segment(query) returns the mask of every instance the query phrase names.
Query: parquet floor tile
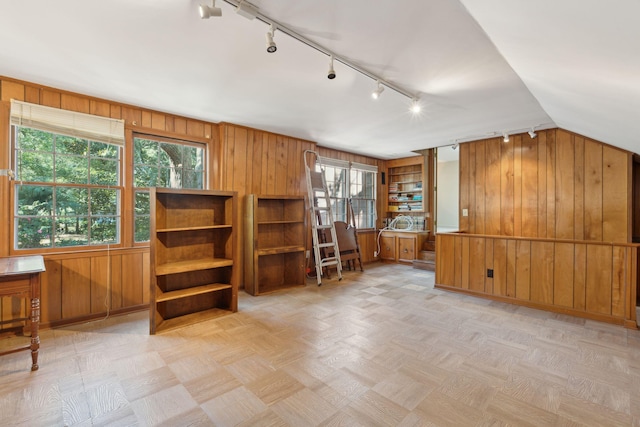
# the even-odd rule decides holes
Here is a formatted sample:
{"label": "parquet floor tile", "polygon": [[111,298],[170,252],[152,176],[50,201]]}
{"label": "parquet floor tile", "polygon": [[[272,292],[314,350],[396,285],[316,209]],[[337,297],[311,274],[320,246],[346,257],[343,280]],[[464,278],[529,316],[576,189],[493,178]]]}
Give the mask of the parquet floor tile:
{"label": "parquet floor tile", "polygon": [[640,332],[613,325],[491,301],[434,289],[434,273],[394,264],[365,265],[365,272],[344,272],[344,280],[325,279],[319,288],[312,279],[308,285],[254,298],[240,291],[238,313],[154,336],[148,336],[148,313],[140,312],[41,332],[40,371],[30,372],[30,359],[23,352],[0,357],[0,425],[14,426],[310,426],[640,426]]}

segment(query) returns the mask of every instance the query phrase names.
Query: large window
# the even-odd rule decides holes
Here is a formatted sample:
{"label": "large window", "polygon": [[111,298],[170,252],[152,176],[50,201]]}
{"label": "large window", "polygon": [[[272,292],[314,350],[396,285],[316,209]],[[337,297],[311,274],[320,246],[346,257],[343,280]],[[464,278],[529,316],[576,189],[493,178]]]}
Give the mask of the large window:
{"label": "large window", "polygon": [[205,146],[201,144],[191,143],[183,141],[167,140],[154,137],[134,137],[134,146],[133,150],[134,166],[134,238],[135,242],[149,241],[150,205],[148,187],[203,189],[205,180]]}
{"label": "large window", "polygon": [[353,212],[356,228],[375,228],[376,212],[375,208],[376,200],[376,167],[331,159],[323,158],[324,175],[329,193],[334,220],[349,222],[350,216]]}
{"label": "large window", "polygon": [[15,249],[27,249],[101,245],[119,243],[120,233],[120,193],[121,147],[111,144],[24,127],[15,127],[15,162],[16,166],[14,244]]}

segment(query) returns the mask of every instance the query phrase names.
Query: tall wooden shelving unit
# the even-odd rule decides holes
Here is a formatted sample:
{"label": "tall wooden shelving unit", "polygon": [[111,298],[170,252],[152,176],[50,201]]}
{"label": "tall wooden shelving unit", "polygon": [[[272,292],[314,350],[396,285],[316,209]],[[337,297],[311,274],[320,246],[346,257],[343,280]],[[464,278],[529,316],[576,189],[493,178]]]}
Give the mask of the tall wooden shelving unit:
{"label": "tall wooden shelving unit", "polygon": [[245,291],[252,295],[257,295],[295,286],[305,285],[305,241],[307,233],[306,225],[305,196],[267,196],[251,194],[247,196],[245,244]]}
{"label": "tall wooden shelving unit", "polygon": [[179,327],[237,311],[237,286],[234,264],[236,245],[236,228],[237,192],[196,190],[152,189],[150,190],[151,210],[151,237],[150,246],[151,268],[150,309],[150,334]]}

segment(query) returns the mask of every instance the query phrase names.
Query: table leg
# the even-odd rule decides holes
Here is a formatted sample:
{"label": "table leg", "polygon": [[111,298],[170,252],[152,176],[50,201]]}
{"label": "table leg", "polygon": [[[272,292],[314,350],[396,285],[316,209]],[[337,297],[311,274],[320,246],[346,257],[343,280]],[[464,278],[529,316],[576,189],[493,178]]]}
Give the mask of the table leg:
{"label": "table leg", "polygon": [[32,366],[31,370],[33,371],[38,370],[38,357],[40,344],[39,333],[40,307],[40,302],[39,298],[32,298],[31,303],[31,344]]}

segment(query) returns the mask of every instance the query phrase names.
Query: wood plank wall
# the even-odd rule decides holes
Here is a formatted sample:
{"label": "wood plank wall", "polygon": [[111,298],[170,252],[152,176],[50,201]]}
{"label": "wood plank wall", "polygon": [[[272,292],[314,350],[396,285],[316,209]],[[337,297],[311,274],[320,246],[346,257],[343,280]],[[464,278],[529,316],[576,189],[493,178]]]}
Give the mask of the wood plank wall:
{"label": "wood plank wall", "polygon": [[503,143],[501,137],[460,144],[460,209],[468,209],[469,217],[460,216],[460,230],[472,234],[479,234],[613,242],[630,242],[632,235],[631,153],[561,129],[538,131],[538,138],[532,139],[526,134],[511,135],[509,143]]}
{"label": "wood plank wall", "polygon": [[[223,122],[220,126],[221,156],[224,161],[221,169],[224,171],[220,179],[222,189],[237,191],[240,203],[240,218],[244,218],[245,196],[249,194],[270,195],[307,195],[303,154],[305,150],[316,150],[320,156],[378,166],[379,170],[384,170],[384,161],[361,155],[354,154],[319,146],[312,142]],[[359,233],[359,242],[364,262],[374,261],[376,232],[369,231]],[[244,228],[239,234],[239,242],[244,242]],[[311,247],[310,236],[307,240],[307,248]],[[244,282],[242,275],[240,279],[241,289]],[[238,270],[243,273],[244,268]],[[379,213],[381,207],[377,206]],[[240,257],[242,263],[244,257]]]}
{"label": "wood plank wall", "polygon": [[[638,245],[622,243],[609,243],[478,235],[450,233],[437,235],[436,287],[487,297],[502,301],[624,325],[632,328],[636,328],[636,296]],[[488,277],[487,269],[493,269],[493,278]]]}
{"label": "wood plank wall", "polygon": [[[320,147],[311,142],[230,124],[215,124],[118,103],[0,76],[0,169],[10,169],[10,141],[9,122],[10,100],[14,99],[47,106],[125,120],[126,139],[124,173],[130,177],[132,173],[132,142],[134,134],[157,136],[203,143],[209,146],[209,187],[213,189],[226,189],[238,191],[241,203],[244,195],[252,193],[293,195],[306,194],[302,153],[306,149],[319,150],[321,155],[378,166],[380,170],[384,170],[384,161]],[[109,305],[110,312],[114,313],[145,308],[148,303],[149,244],[134,244],[132,235],[133,193],[125,184],[122,210],[123,243],[109,250],[73,251],[65,253],[45,254],[46,271],[42,278],[42,308],[41,321],[44,326],[76,322],[106,315],[105,300]],[[30,253],[12,250],[11,184],[7,178],[0,178],[0,257]],[[26,305],[11,298],[4,298],[0,305],[0,318],[5,319],[26,313]],[[364,232],[360,239],[365,261],[372,261],[376,232]]]}

